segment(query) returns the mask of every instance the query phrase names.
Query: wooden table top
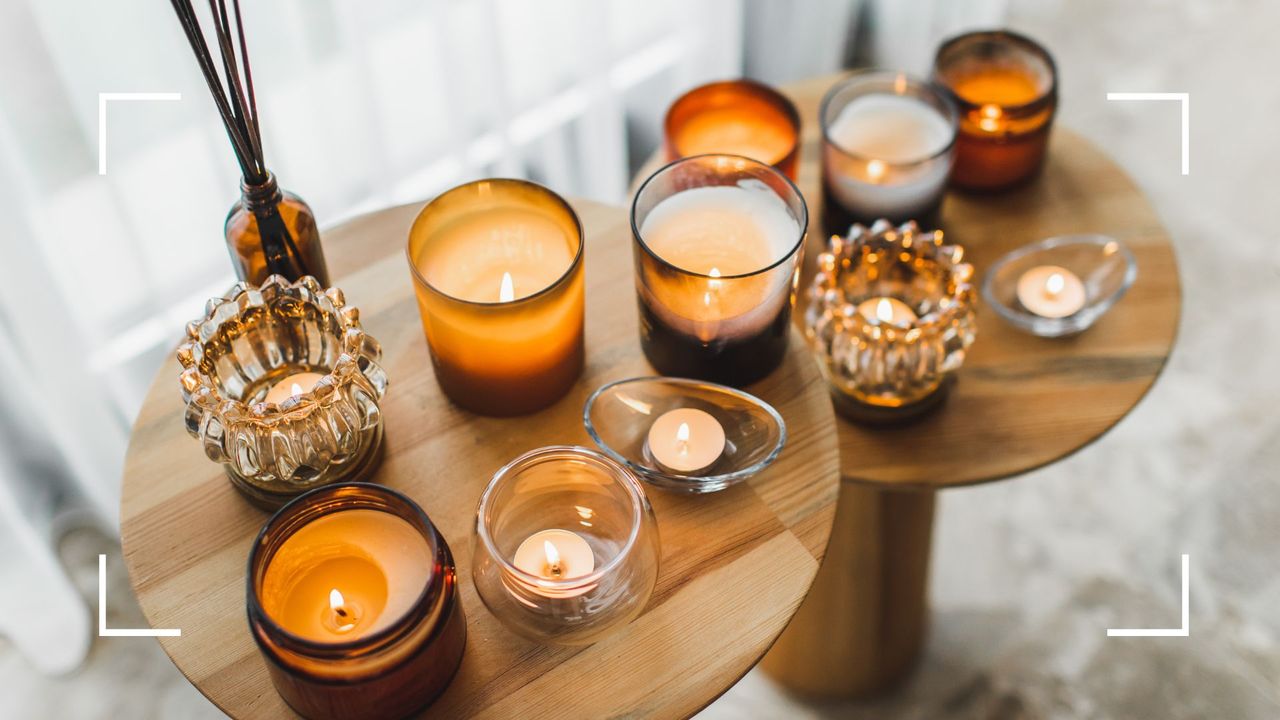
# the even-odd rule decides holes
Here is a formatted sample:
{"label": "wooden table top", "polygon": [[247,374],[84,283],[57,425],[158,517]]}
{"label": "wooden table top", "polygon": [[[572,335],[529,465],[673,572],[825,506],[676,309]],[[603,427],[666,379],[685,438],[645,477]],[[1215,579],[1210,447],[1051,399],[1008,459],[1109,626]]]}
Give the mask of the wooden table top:
{"label": "wooden table top", "polygon": [[[1067,234],[1100,233],[1120,239],[1133,251],[1139,267],[1136,282],[1119,302],[1089,330],[1073,338],[1037,338],[1008,325],[980,299],[976,339],[948,399],[938,411],[914,423],[891,428],[869,428],[838,418],[842,475],[846,481],[868,483],[884,488],[933,489],[981,483],[1014,476],[1062,459],[1103,435],[1136,406],[1157,379],[1174,345],[1181,308],[1181,291],[1173,245],[1151,206],[1128,175],[1086,139],[1058,125],[1052,132],[1047,165],[1041,178],[1012,192],[990,195],[947,194],[941,218],[949,240],[963,245],[980,283],[987,267],[1008,251],[1040,239]],[[803,121],[798,183],[813,218],[822,218],[820,99],[841,76],[833,74],[780,88],[796,105]],[[826,239],[820,228],[810,228],[801,287],[808,286]],[[663,163],[655,155],[636,176],[633,189]]]}
{"label": "wooden table top", "polygon": [[[649,490],[659,524],[663,556],[657,587],[644,615],[618,633],[588,648],[547,648],[521,639],[503,628],[480,602],[470,578],[471,535],[478,496],[493,472],[516,455],[540,445],[568,443],[591,446],[580,417],[589,392],[607,381],[651,373],[639,348],[627,212],[588,202],[573,202],[586,228],[587,364],[584,376],[564,400],[537,415],[512,419],[480,418],[454,407],[441,395],[432,374],[403,248],[417,206],[402,206],[358,218],[323,235],[330,268],[371,334],[382,342],[391,383],[383,404],[387,432],[385,458],[372,480],[403,490],[422,505],[449,543],[456,558],[469,632],[466,656],[450,688],[426,713],[432,717],[685,717],[693,714],[729,688],[758,661],[787,624],[813,581],[831,531],[839,482],[837,446],[826,388],[798,335],[782,368],[749,390],[775,405],[788,424],[788,445],[775,465],[743,485],[709,496],[684,496]],[[171,359],[160,369],[139,415],[126,459],[121,516],[124,556],[141,606],[153,627],[180,628],[183,635],[159,640],[180,670],[216,705],[234,717],[278,717],[292,714],[274,690],[248,630],[244,606],[246,561],[251,541],[268,516],[246,503],[183,428],[177,362]]]}

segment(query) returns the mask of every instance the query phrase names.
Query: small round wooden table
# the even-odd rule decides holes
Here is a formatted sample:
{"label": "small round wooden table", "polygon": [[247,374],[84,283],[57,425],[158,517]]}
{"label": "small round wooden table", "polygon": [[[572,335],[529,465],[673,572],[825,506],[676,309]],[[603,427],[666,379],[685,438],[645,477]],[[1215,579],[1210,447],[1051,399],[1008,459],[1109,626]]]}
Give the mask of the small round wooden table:
{"label": "small round wooden table", "polygon": [[[1105,434],[1139,402],[1159,375],[1173,347],[1180,313],[1181,293],[1173,247],[1154,212],[1132,180],[1091,143],[1066,128],[1054,128],[1044,174],[1025,187],[1003,194],[979,196],[950,193],[943,204],[942,223],[949,240],[963,244],[980,280],[991,262],[1021,245],[1051,236],[1097,232],[1123,240],[1137,257],[1139,276],[1125,297],[1091,329],[1073,338],[1041,339],[1008,326],[985,303],[979,308],[977,339],[944,406],[916,423],[890,428],[871,428],[838,419],[843,484],[828,555],[807,600],[761,666],[795,693],[823,697],[855,697],[873,694],[896,683],[914,666],[926,634],[928,569],[936,490],[1008,478],[1060,460]],[[799,184],[813,218],[822,218],[820,98],[841,76],[816,78],[781,89],[796,103],[803,123]],[[807,286],[826,238],[821,228],[810,228],[801,286]],[[636,178],[638,184],[662,163],[656,156]]]}
{"label": "small round wooden table", "polygon": [[[777,407],[788,425],[788,443],[777,463],[746,483],[717,494],[691,497],[651,490],[663,548],[658,586],[644,614],[615,635],[587,648],[555,648],[524,641],[503,628],[481,603],[470,580],[471,536],[479,494],[494,471],[525,450],[549,444],[591,444],[581,420],[584,398],[601,383],[651,373],[640,352],[627,213],[621,209],[574,201],[586,231],[587,367],[577,386],[555,406],[529,417],[500,419],[479,417],[452,406],[439,391],[431,370],[403,247],[418,206],[402,206],[356,219],[323,235],[329,265],[371,335],[380,339],[391,384],[383,405],[387,434],[384,460],[372,479],[406,492],[424,507],[454,550],[468,623],[468,645],[460,672],[427,716],[452,718],[689,717],[722,694],[757,662],[787,625],[814,579],[830,537],[839,484],[839,459],[832,412],[824,384],[800,337],[793,337],[788,357],[779,369],[749,390]],[[121,532],[125,558],[140,605],[153,627],[180,628],[182,635],[159,640],[180,670],[217,706],[233,717],[280,717],[292,714],[274,690],[248,630],[245,612],[246,559],[252,540],[267,516],[243,499],[183,428],[177,361],[169,360],[158,373],[136,422],[124,470]]]}

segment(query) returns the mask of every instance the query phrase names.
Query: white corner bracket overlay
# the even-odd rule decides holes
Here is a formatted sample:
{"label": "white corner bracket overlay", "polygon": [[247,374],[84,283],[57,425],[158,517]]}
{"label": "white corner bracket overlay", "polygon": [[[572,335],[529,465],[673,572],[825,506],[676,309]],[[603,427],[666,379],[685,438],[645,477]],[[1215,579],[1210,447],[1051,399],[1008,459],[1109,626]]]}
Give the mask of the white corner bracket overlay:
{"label": "white corner bracket overlay", "polygon": [[1182,589],[1181,602],[1181,627],[1166,629],[1107,629],[1107,637],[1188,637],[1190,633],[1189,610],[1189,554],[1181,554]]}
{"label": "white corner bracket overlay", "polygon": [[181,100],[181,94],[176,92],[139,92],[129,93],[103,92],[98,94],[98,158],[99,162],[98,175],[107,175],[107,134],[106,109],[108,101],[166,101]]}
{"label": "white corner bracket overlay", "polygon": [[1179,101],[1181,106],[1181,175],[1189,175],[1189,114],[1190,94],[1186,92],[1108,92],[1106,98],[1112,101]]}
{"label": "white corner bracket overlay", "polygon": [[160,629],[109,629],[106,625],[106,554],[99,554],[98,613],[98,636],[103,637],[176,637],[181,636],[181,630],[168,628]]}

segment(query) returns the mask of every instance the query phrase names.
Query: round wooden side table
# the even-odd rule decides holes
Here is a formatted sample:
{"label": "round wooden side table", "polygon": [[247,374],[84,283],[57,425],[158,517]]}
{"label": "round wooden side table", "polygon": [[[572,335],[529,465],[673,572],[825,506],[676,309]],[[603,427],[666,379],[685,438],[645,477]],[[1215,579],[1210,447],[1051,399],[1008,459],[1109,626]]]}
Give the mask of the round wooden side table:
{"label": "round wooden side table", "polygon": [[[639,349],[628,218],[624,210],[586,202],[573,202],[586,229],[587,368],[570,394],[548,410],[522,418],[483,418],[459,409],[444,399],[433,377],[403,248],[417,206],[403,206],[357,218],[323,235],[330,267],[370,333],[381,341],[391,384],[383,404],[387,434],[384,460],[372,479],[405,492],[421,504],[453,548],[468,622],[468,645],[462,666],[448,690],[426,713],[433,718],[688,717],[710,703],[755,665],[788,623],[814,580],[830,536],[839,486],[839,455],[827,389],[798,335],[782,367],[749,390],[776,406],[788,425],[788,443],[777,463],[746,483],[714,495],[688,496],[649,491],[658,519],[663,556],[657,588],[644,614],[617,634],[586,648],[560,648],[537,645],[511,634],[483,607],[470,580],[471,536],[479,494],[495,469],[526,450],[547,444],[591,444],[580,419],[586,395],[604,382],[652,373]],[[245,607],[246,558],[253,538],[268,516],[245,501],[183,428],[177,362],[171,359],[160,369],[139,415],[126,459],[121,517],[124,554],[140,605],[153,627],[180,628],[182,635],[159,640],[180,670],[217,706],[233,717],[283,717],[293,715],[274,690],[248,630]]]}
{"label": "round wooden side table", "polygon": [[[1182,294],[1172,244],[1148,202],[1130,178],[1090,142],[1066,128],[1054,128],[1044,175],[1018,190],[994,195],[947,194],[941,220],[949,240],[963,244],[979,278],[994,260],[1021,245],[1051,236],[1097,232],[1125,241],[1138,259],[1138,278],[1125,297],[1091,329],[1073,338],[1041,339],[1015,330],[983,303],[978,312],[978,335],[945,405],[916,423],[890,428],[873,428],[838,419],[842,481],[836,522],[826,560],[805,603],[761,666],[794,693],[829,698],[868,696],[894,685],[916,664],[926,634],[928,614],[927,585],[936,490],[1008,478],[1060,460],[1105,434],[1141,400],[1159,375],[1175,342]],[[841,76],[832,75],[784,87],[802,116],[802,147],[798,182],[813,218],[822,218],[820,99]],[[826,238],[821,229],[809,233],[802,287],[807,286]],[[655,156],[635,180],[641,183],[662,161]]]}

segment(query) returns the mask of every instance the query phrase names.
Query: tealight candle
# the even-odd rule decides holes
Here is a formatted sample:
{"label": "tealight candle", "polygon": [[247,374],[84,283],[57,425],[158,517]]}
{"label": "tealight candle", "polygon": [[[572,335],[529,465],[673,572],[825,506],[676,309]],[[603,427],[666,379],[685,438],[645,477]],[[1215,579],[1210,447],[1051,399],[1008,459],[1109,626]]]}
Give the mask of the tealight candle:
{"label": "tealight candle", "polygon": [[724,452],[726,441],[724,427],[710,414],[697,408],[679,408],[667,412],[657,418],[651,426],[647,438],[647,447],[653,458],[662,469],[682,474],[696,473],[714,464]]}
{"label": "tealight candle", "polygon": [[437,380],[447,396],[462,407],[487,415],[518,415],[538,410],[560,398],[580,375],[584,360],[583,329],[584,290],[582,266],[583,242],[581,225],[571,207],[560,196],[531,182],[504,179],[476,181],[453,189],[436,198],[421,211],[409,234],[408,253],[421,316]]}
{"label": "tealight candle", "polygon": [[785,354],[795,273],[807,221],[805,204],[795,186],[768,166],[742,157],[709,155],[683,159],[657,172],[638,191],[632,210],[638,291],[641,311],[641,345],[649,361],[661,373],[741,385],[756,381],[777,367]]}
{"label": "tealight candle", "polygon": [[382,486],[351,483],[327,486],[303,495],[282,508],[262,529],[250,555],[248,610],[251,629],[277,690],[293,709],[308,718],[404,717],[423,707],[441,693],[460,664],[465,645],[465,621],[457,595],[455,570],[449,548],[416,503]]}
{"label": "tealight candle", "polygon": [[1033,177],[1042,166],[1057,101],[1056,70],[1053,59],[1043,47],[1027,37],[1006,31],[988,31],[964,34],[945,42],[938,50],[934,66],[934,81],[947,89],[960,110],[960,130],[957,142],[957,155],[951,182],[958,187],[974,190],[996,190],[1014,185]]}
{"label": "tealight candle", "polygon": [[1029,312],[1047,318],[1060,318],[1072,315],[1085,306],[1087,295],[1084,285],[1077,275],[1063,267],[1047,265],[1033,267],[1021,275],[1017,283],[1016,294],[1019,301]]}
{"label": "tealight candle", "polygon": [[750,80],[744,79],[711,83],[694,88],[676,100],[668,110],[664,124],[666,154],[669,161],[701,154],[715,153],[741,155],[772,166],[792,179],[796,178],[800,121],[798,112],[790,100],[769,86]]}
{"label": "tealight candle", "polygon": [[264,398],[264,402],[277,404],[281,404],[292,398],[312,390],[315,386],[325,375],[313,372],[300,372],[286,377],[272,385]]}
{"label": "tealight candle", "polygon": [[857,308],[857,312],[869,322],[879,325],[886,324],[902,328],[909,328],[919,318],[909,305],[895,297],[874,297],[861,302]]}
{"label": "tealight candle", "polygon": [[823,153],[823,182],[827,231],[843,234],[854,221],[868,225],[882,217],[896,223],[912,219],[930,224],[939,206],[951,164],[956,127],[954,110],[948,101],[924,83],[901,74],[874,71],[858,73],[829,90],[821,109],[824,140]]}
{"label": "tealight candle", "polygon": [[[580,535],[571,531],[559,529],[549,529],[535,533],[522,542],[513,557],[512,564],[522,571],[534,576],[553,581],[569,580],[590,575],[595,567],[595,555],[587,541]],[[582,594],[586,589],[574,589],[574,594]],[[535,592],[541,591],[535,587]]]}

